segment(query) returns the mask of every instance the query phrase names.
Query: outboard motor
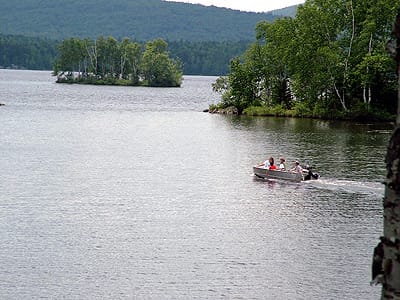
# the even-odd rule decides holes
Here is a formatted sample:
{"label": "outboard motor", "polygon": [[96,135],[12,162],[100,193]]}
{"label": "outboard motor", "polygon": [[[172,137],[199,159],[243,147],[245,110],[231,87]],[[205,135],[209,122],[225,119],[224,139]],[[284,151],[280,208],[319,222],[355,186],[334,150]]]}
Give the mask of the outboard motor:
{"label": "outboard motor", "polygon": [[312,171],[312,167],[308,165],[306,167],[307,173],[304,177],[304,180],[318,179],[319,178],[319,174],[317,173],[313,173]]}

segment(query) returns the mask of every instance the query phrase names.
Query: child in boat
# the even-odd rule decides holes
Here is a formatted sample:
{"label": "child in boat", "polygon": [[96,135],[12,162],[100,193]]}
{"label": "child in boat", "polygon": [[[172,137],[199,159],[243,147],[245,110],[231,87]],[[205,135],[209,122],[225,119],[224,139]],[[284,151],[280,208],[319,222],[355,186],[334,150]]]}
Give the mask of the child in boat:
{"label": "child in boat", "polygon": [[271,170],[275,170],[277,169],[275,164],[274,163],[274,159],[275,158],[271,157],[269,159],[269,165],[270,163],[269,169]]}
{"label": "child in boat", "polygon": [[285,161],[285,160],[282,156],[280,159],[279,169],[280,171],[284,171],[286,170]]}

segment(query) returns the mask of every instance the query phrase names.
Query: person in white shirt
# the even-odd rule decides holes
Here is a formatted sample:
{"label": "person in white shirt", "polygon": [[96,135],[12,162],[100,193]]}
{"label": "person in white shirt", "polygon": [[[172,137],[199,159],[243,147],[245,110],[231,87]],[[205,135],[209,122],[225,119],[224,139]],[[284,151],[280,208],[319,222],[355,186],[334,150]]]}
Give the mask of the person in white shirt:
{"label": "person in white shirt", "polygon": [[295,172],[300,173],[302,174],[303,170],[301,166],[300,165],[299,161],[295,161],[294,163],[294,167],[290,169],[291,172]]}
{"label": "person in white shirt", "polygon": [[268,169],[270,168],[271,164],[270,160],[272,159],[270,158],[266,160],[266,161],[259,164],[258,167],[262,167]]}
{"label": "person in white shirt", "polygon": [[286,170],[285,163],[285,158],[281,157],[280,160],[279,166],[279,170],[283,171]]}

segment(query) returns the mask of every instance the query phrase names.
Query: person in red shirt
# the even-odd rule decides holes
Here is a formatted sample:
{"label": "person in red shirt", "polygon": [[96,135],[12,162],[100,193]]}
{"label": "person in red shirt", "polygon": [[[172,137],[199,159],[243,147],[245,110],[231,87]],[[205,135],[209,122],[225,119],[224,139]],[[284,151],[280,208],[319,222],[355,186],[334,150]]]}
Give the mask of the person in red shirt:
{"label": "person in red shirt", "polygon": [[275,158],[271,157],[269,159],[270,166],[269,167],[270,170],[275,170],[277,169],[275,164],[274,163],[274,159]]}

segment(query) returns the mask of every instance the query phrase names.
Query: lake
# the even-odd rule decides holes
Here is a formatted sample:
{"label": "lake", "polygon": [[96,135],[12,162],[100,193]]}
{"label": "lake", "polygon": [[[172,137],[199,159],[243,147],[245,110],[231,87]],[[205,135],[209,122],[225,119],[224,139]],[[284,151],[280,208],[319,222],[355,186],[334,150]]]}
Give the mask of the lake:
{"label": "lake", "polygon": [[[7,105],[0,107],[0,171],[0,299],[350,299],[379,299],[381,287],[369,287],[372,253],[382,232],[382,215],[383,181],[386,173],[384,158],[392,127],[386,124],[364,124],[304,119],[213,115],[201,111],[220,99],[210,90],[215,77],[185,76],[182,88],[118,87],[57,84],[49,72],[0,70],[0,102]],[[252,175],[252,166],[271,156],[285,156],[289,165],[295,160],[311,164],[321,176],[320,180],[300,183],[260,180]]]}

